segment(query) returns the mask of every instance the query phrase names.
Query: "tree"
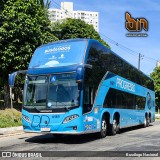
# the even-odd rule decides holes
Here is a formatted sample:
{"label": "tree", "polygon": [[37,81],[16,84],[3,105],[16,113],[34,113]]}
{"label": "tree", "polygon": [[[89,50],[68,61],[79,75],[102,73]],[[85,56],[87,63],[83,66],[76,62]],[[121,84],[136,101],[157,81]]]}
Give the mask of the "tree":
{"label": "tree", "polygon": [[[0,10],[1,12],[4,8],[4,6],[6,2],[6,0],[1,0],[0,3]],[[0,14],[0,16],[1,16],[1,15]]]}
{"label": "tree", "polygon": [[99,41],[103,44],[109,48],[111,47],[102,39],[101,38],[97,31],[96,32],[93,26],[86,23],[82,20],[78,19],[74,19],[68,18],[62,21],[57,21],[53,23],[52,22],[51,29],[53,34],[60,40],[66,39],[83,38],[90,38],[95,39]]}
{"label": "tree", "polygon": [[151,74],[152,79],[153,77],[155,87],[156,99],[156,104],[159,108],[160,106],[160,67],[156,67],[152,73]]}
{"label": "tree", "polygon": [[[0,84],[5,86],[4,87],[4,91],[8,93],[8,74],[16,70],[20,70],[27,69],[28,67],[29,62],[34,51],[37,47],[43,44],[48,42],[57,40],[57,38],[52,34],[51,34],[49,26],[50,22],[46,16],[45,10],[41,3],[39,3],[39,0],[27,0],[23,1],[19,0],[6,0],[3,2],[5,2],[0,8],[1,12],[0,21],[0,58],[1,56],[0,63]],[[9,102],[7,100],[8,94],[4,94],[6,95],[5,100],[5,102]],[[7,105],[9,104],[4,104]]]}
{"label": "tree", "polygon": [[44,7],[45,15],[48,19],[48,9],[50,8],[51,2],[50,0],[39,0],[39,3],[42,7],[43,9]]}
{"label": "tree", "polygon": [[48,9],[50,8],[51,1],[49,0],[39,0],[39,2],[43,8]]}

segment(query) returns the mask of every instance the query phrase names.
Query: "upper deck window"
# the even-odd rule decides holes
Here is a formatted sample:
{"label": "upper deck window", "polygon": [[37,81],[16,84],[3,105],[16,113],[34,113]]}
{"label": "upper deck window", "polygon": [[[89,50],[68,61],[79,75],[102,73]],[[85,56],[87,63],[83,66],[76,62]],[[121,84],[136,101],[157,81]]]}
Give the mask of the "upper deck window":
{"label": "upper deck window", "polygon": [[54,43],[49,45],[45,45],[39,48],[35,51],[30,63],[29,68],[47,68],[54,67],[71,65],[78,64],[82,63],[87,43],[87,41],[73,41],[69,42],[59,43]]}

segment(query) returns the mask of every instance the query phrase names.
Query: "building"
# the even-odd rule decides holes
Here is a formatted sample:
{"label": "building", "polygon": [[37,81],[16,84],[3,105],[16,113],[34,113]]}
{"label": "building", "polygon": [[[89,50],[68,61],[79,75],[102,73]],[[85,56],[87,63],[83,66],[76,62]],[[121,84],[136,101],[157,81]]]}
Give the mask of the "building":
{"label": "building", "polygon": [[50,8],[48,11],[50,21],[53,22],[67,18],[72,18],[84,20],[85,22],[91,25],[93,25],[94,28],[98,33],[99,29],[99,23],[98,19],[99,15],[98,12],[82,11],[79,10],[75,11],[73,9],[73,3],[71,2],[61,2],[61,9],[54,9]]}
{"label": "building", "polygon": [[156,67],[160,67],[160,61],[157,61]]}

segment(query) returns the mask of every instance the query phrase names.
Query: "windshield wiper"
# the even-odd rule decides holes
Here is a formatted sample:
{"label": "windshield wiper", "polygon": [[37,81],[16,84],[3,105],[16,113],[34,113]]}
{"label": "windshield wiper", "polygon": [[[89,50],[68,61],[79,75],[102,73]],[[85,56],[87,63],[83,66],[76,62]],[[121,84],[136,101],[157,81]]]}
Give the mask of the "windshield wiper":
{"label": "windshield wiper", "polygon": [[57,104],[57,102],[63,104],[65,106],[63,106],[68,112],[70,110],[69,107],[68,108],[66,104],[62,102],[56,101]]}
{"label": "windshield wiper", "polygon": [[39,108],[38,110],[33,104],[33,108],[38,112],[40,112]]}
{"label": "windshield wiper", "polygon": [[32,103],[28,106],[34,107],[32,108],[38,112],[40,112],[40,110],[35,107],[34,104],[35,103]]}
{"label": "windshield wiper", "polygon": [[64,106],[67,111],[71,110],[69,108],[69,106],[68,108],[65,104]]}

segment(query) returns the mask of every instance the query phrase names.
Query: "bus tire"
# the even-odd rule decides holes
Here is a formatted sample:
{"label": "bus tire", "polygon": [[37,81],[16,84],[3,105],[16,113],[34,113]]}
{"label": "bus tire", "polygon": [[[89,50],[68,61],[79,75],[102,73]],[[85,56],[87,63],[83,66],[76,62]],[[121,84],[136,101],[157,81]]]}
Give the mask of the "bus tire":
{"label": "bus tire", "polygon": [[101,138],[102,138],[106,137],[107,133],[107,124],[106,117],[104,115],[102,118],[101,129],[102,130],[98,133],[98,137]]}
{"label": "bus tire", "polygon": [[116,135],[118,128],[117,120],[115,118],[113,121],[113,124],[110,124],[109,134],[112,135]]}
{"label": "bus tire", "polygon": [[151,116],[149,116],[149,123],[148,128],[150,126],[151,120]]}
{"label": "bus tire", "polygon": [[147,127],[151,126],[150,125],[150,119],[148,115],[147,120]]}
{"label": "bus tire", "polygon": [[148,116],[145,116],[144,123],[144,128],[148,127],[149,125],[149,120]]}

